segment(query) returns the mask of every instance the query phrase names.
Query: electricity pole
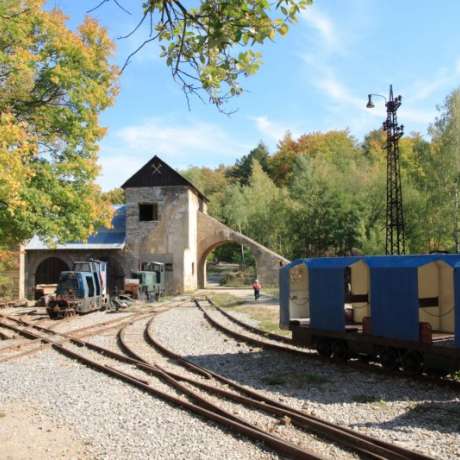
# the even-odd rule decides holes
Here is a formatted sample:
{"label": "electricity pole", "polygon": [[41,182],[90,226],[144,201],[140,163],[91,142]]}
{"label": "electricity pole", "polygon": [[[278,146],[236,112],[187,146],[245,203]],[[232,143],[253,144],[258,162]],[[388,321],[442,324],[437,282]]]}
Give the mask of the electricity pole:
{"label": "electricity pole", "polygon": [[372,96],[384,97],[387,111],[387,117],[383,125],[383,129],[387,135],[386,147],[387,155],[386,213],[386,244],[385,248],[386,254],[405,254],[405,235],[402,194],[400,167],[399,140],[403,134],[404,125],[398,125],[397,116],[397,111],[401,104],[401,96],[394,97],[392,86],[390,84],[389,97],[387,100],[384,96],[377,94],[369,94],[367,107],[371,108],[375,107],[372,101]]}

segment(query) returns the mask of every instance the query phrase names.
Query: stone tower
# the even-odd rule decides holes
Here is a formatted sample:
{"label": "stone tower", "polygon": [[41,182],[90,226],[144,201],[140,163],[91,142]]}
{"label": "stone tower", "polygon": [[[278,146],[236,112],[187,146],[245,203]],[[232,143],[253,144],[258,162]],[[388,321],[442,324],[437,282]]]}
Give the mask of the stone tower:
{"label": "stone tower", "polygon": [[199,212],[206,212],[207,198],[189,182],[160,159],[156,155],[122,185],[126,195],[126,227],[125,272],[138,269],[145,262],[158,261],[166,264],[166,278],[167,290],[171,293],[191,291],[197,288],[197,229]]}

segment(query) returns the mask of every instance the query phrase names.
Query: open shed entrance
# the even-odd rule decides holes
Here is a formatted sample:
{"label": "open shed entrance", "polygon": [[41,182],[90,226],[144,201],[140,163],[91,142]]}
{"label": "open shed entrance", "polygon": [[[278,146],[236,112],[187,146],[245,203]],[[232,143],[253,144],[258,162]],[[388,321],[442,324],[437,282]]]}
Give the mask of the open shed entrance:
{"label": "open shed entrance", "polygon": [[61,259],[57,257],[49,257],[41,262],[38,267],[35,274],[35,284],[58,284],[59,276],[62,271],[68,271],[69,269],[68,265]]}

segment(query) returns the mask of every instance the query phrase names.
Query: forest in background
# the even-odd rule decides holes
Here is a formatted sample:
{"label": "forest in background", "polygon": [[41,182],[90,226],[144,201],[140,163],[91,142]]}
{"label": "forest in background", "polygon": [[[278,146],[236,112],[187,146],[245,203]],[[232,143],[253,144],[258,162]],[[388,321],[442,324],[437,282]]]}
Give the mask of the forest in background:
{"label": "forest in background", "polygon": [[[360,143],[346,130],[307,133],[295,139],[288,133],[279,142],[275,151],[271,153],[262,142],[230,167],[222,165],[216,168],[192,167],[180,172],[209,198],[209,213],[223,222],[290,259],[301,257],[361,254],[383,254],[385,250],[386,166],[386,133],[381,130],[370,131]],[[460,142],[460,89],[452,92],[439,109],[439,115],[429,127],[427,139],[418,133],[406,134],[400,141],[401,168],[407,253],[424,253],[432,251],[456,251],[459,247],[458,220],[459,216]]]}

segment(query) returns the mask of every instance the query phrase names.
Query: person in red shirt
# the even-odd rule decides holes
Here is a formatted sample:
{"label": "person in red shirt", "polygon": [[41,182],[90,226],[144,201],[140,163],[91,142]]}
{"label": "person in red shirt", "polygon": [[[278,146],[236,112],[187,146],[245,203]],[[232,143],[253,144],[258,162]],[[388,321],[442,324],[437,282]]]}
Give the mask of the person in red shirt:
{"label": "person in red shirt", "polygon": [[260,295],[260,291],[262,287],[258,280],[259,279],[255,279],[252,285],[252,287],[254,291],[254,296],[256,301],[259,299]]}

